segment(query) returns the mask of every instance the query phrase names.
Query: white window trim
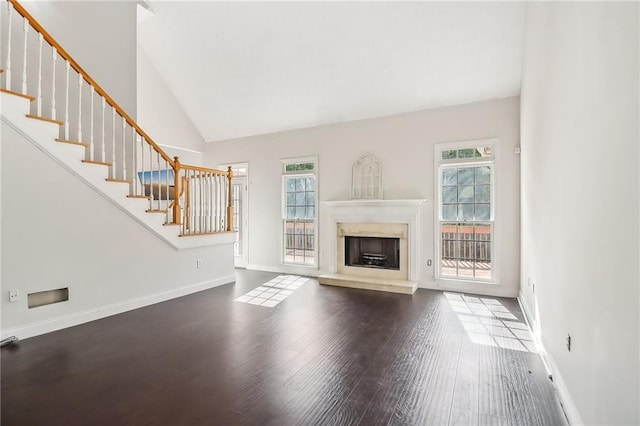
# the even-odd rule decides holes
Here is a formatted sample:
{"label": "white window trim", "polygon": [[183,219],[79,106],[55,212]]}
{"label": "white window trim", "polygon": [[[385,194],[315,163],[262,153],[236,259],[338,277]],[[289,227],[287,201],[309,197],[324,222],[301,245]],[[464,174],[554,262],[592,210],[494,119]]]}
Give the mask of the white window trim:
{"label": "white window trim", "polygon": [[[435,256],[434,269],[434,280],[447,282],[496,285],[500,283],[499,277],[500,265],[499,245],[500,239],[498,227],[499,220],[498,195],[500,190],[499,181],[499,163],[498,138],[487,139],[471,140],[434,144],[434,169],[435,173],[434,184],[434,252]],[[470,164],[482,165],[483,163],[492,165],[492,185],[491,196],[493,225],[491,246],[492,258],[492,276],[490,280],[474,278],[441,276],[440,272],[441,266],[441,210],[440,201],[441,175],[441,166],[462,166]],[[492,146],[492,160],[484,160],[480,157],[445,160],[441,159],[441,152],[447,150],[469,148],[479,146]]]}
{"label": "white window trim", "polygon": [[[234,163],[229,163],[218,165],[218,169],[225,170],[229,167],[236,168],[244,167],[247,169],[247,173],[242,176],[232,176],[232,185],[233,183],[233,179],[243,179],[246,185],[244,205],[244,212],[243,216],[245,221],[244,225],[243,239],[242,237],[243,253],[240,261],[245,265],[239,267],[245,267],[249,262],[249,242],[248,237],[249,215],[250,214],[249,209],[249,162],[238,162]],[[242,216],[240,220],[243,220]],[[234,258],[236,257],[234,252]]]}
{"label": "white window trim", "polygon": [[[281,179],[280,190],[281,194],[280,233],[280,242],[279,246],[280,256],[280,264],[288,267],[305,268],[318,270],[319,261],[319,234],[319,224],[319,164],[317,156],[309,156],[307,157],[297,157],[281,159]],[[287,262],[285,261],[284,232],[284,226],[286,206],[285,176],[314,176],[316,185],[315,210],[314,237],[314,250],[315,256],[313,264],[306,264]],[[306,171],[300,171],[286,172],[285,168],[287,164],[293,163],[314,163],[314,169],[312,172]]]}

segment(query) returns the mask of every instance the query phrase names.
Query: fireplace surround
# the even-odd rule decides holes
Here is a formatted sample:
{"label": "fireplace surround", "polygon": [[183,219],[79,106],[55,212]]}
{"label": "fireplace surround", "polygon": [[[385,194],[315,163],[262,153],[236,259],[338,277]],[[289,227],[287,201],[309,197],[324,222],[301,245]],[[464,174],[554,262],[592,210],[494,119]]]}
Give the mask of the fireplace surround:
{"label": "fireplace surround", "polygon": [[[351,200],[349,201],[321,202],[321,214],[324,231],[323,249],[325,260],[319,278],[320,284],[411,294],[417,289],[417,265],[419,241],[418,230],[422,200]],[[356,249],[351,244],[357,244]]]}

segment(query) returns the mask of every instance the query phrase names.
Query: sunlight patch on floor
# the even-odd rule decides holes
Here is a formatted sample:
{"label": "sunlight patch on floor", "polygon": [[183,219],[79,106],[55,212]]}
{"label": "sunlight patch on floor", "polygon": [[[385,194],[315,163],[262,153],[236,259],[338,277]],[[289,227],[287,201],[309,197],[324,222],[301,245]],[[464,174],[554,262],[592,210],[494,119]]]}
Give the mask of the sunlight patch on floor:
{"label": "sunlight patch on floor", "polygon": [[239,297],[234,300],[238,302],[268,307],[273,307],[277,305],[285,299],[301,286],[309,280],[309,278],[295,275],[280,275]]}
{"label": "sunlight patch on floor", "polygon": [[444,292],[444,294],[453,311],[457,313],[458,318],[465,330],[467,335],[473,343],[527,352],[537,353],[537,349],[531,332],[526,324],[522,322],[496,299]]}

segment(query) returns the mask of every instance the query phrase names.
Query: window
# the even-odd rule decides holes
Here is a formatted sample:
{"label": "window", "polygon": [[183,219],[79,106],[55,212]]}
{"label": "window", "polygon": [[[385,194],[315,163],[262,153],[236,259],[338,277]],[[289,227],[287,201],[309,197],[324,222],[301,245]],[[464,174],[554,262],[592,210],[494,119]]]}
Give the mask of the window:
{"label": "window", "polygon": [[437,277],[477,281],[495,281],[495,265],[493,253],[494,241],[494,168],[493,141],[482,141],[477,144],[449,145],[441,146],[436,149],[436,156],[438,165],[437,212],[438,221],[437,232],[439,241]]}
{"label": "window", "polygon": [[316,227],[317,196],[316,173],[317,164],[316,159],[305,159],[289,160],[283,161],[283,263],[316,266],[316,248],[317,244],[316,237],[317,232]]}

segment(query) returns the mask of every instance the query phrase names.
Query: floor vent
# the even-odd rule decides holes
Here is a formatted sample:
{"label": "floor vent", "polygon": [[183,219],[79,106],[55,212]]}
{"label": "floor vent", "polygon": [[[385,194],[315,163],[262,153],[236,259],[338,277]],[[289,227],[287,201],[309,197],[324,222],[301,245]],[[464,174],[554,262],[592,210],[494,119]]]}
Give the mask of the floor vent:
{"label": "floor vent", "polygon": [[68,288],[62,288],[58,289],[45,291],[33,293],[28,294],[28,307],[33,308],[52,304],[67,301],[69,300],[69,292]]}

